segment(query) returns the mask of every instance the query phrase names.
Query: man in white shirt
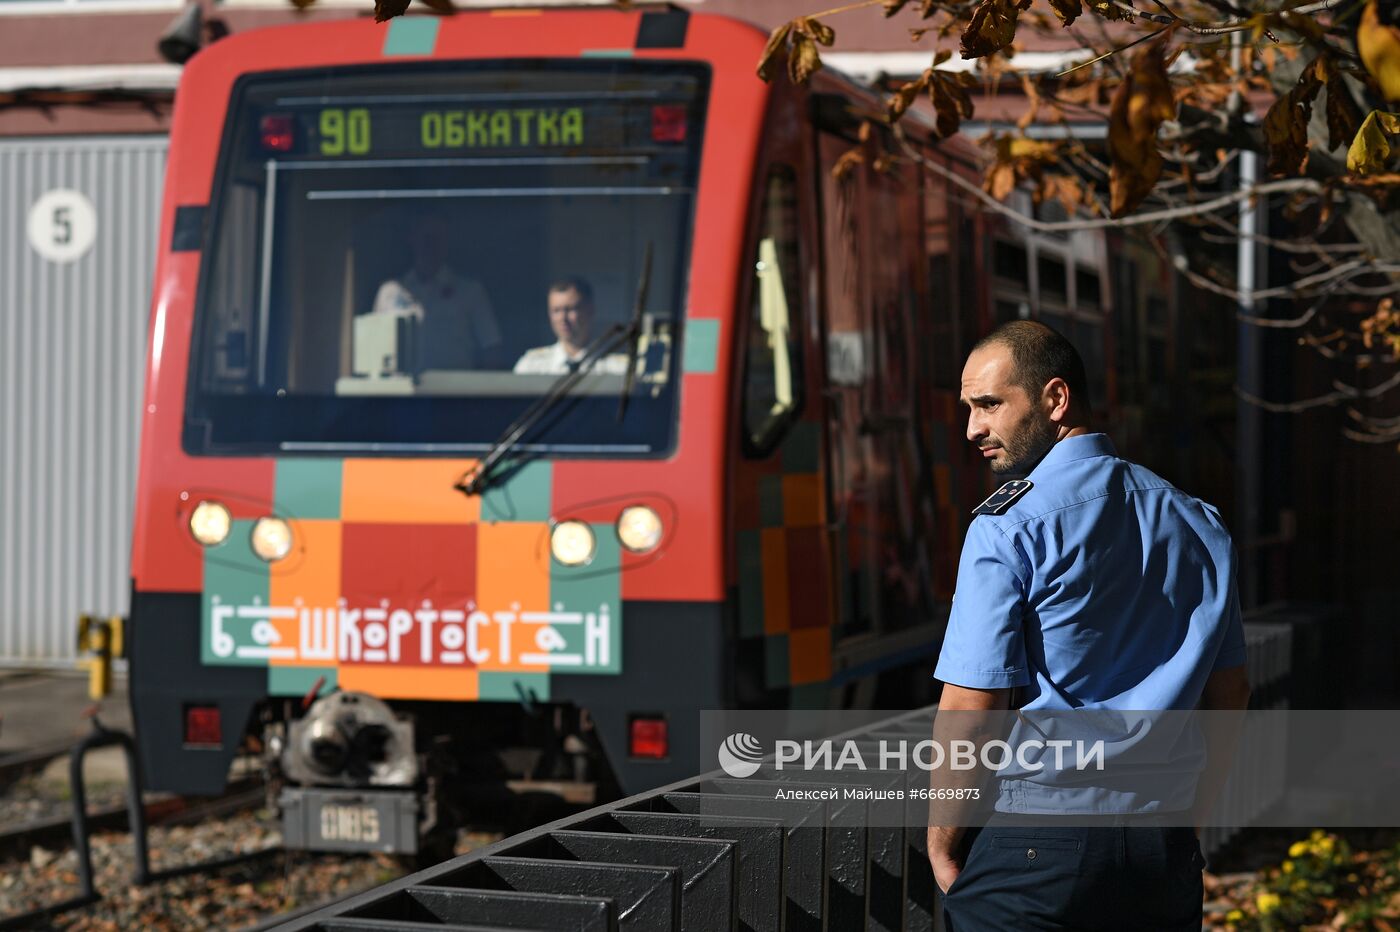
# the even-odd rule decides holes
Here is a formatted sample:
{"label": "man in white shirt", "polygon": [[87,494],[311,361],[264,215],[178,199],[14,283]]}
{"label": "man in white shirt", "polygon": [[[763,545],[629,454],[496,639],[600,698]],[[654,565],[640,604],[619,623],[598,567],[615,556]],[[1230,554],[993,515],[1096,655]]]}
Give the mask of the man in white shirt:
{"label": "man in white shirt", "polygon": [[[561,374],[576,368],[584,358],[592,336],[591,329],[595,311],[591,285],[583,278],[575,276],[557,281],[549,287],[547,295],[548,319],[556,338],[556,343],[527,350],[514,365],[515,373]],[[591,371],[616,374],[626,373],[627,357],[621,353],[614,353],[597,360],[591,367]]]}
{"label": "man in white shirt", "polygon": [[503,341],[489,296],[479,282],[456,273],[446,263],[446,246],[449,230],[446,218],[432,213],[424,218],[409,236],[413,252],[413,266],[404,274],[380,285],[371,313],[413,317],[419,322],[417,343],[418,369],[467,369],[500,367],[504,362],[500,353]]}

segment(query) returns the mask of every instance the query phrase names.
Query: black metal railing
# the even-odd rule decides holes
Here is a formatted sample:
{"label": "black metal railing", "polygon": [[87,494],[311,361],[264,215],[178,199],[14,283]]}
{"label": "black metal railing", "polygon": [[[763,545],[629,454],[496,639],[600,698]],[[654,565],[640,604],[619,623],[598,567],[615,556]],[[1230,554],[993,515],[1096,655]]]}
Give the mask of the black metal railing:
{"label": "black metal railing", "polygon": [[[914,806],[905,810],[905,818],[875,817],[864,807],[909,804],[880,797],[879,790],[909,789],[905,781],[924,778],[900,771],[859,772],[854,781],[877,792],[870,798],[813,801],[774,799],[773,780],[800,787],[804,775],[765,770],[740,781],[716,771],[632,796],[525,832],[307,914],[259,927],[284,932],[469,932],[473,930],[541,930],[806,932],[854,930],[924,932],[941,928],[936,889],[925,851],[925,829]],[[1247,624],[1251,676],[1258,707],[1281,708],[1296,682],[1291,626],[1264,620]],[[871,750],[882,740],[929,737],[936,706],[889,718],[844,736]],[[1222,805],[1232,810],[1224,818],[1242,823],[1277,800],[1227,787]],[[1259,766],[1278,767],[1280,793],[1287,749],[1275,748]],[[1208,851],[1229,839],[1228,831],[1213,828],[1203,840]]]}

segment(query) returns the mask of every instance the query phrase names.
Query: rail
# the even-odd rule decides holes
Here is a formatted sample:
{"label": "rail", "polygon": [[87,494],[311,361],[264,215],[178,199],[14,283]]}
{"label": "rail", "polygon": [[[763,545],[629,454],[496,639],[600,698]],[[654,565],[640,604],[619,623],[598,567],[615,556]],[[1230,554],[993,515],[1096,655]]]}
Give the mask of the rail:
{"label": "rail", "polygon": [[[73,746],[69,754],[69,774],[72,803],[71,826],[72,840],[77,856],[80,891],[78,895],[24,912],[0,918],[0,930],[33,928],[52,917],[99,902],[102,897],[95,884],[91,852],[92,816],[88,811],[83,766],[87,753],[98,748],[119,745],[123,750],[127,765],[127,792],[126,823],[132,836],[133,848],[132,886],[141,886],[172,878],[214,870],[265,855],[266,851],[249,852],[156,871],[151,870],[148,851],[148,823],[136,746],[130,733],[105,727],[94,714],[90,733]],[[103,818],[101,823],[106,827],[111,821]]]}

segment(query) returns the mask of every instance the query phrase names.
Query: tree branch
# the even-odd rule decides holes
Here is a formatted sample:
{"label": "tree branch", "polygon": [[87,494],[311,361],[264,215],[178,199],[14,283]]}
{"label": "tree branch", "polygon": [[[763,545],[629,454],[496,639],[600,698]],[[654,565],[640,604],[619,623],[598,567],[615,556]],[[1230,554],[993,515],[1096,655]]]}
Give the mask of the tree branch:
{"label": "tree branch", "polygon": [[1275,194],[1297,192],[1321,194],[1326,190],[1321,183],[1307,178],[1285,179],[1268,182],[1195,204],[1115,218],[1104,218],[1064,221],[1042,221],[1007,206],[955,172],[927,158],[911,144],[897,123],[893,128],[896,137],[908,157],[975,196],[988,208],[1038,232],[1063,232],[1133,227],[1198,215],[1222,209],[1244,201]]}
{"label": "tree branch", "polygon": [[1271,402],[1253,395],[1236,385],[1235,392],[1241,399],[1262,409],[1274,413],[1297,413],[1316,408],[1330,406],[1360,398],[1373,398],[1378,397],[1395,388],[1400,386],[1400,371],[1379,385],[1366,389],[1362,389],[1334,381],[1335,390],[1325,395],[1303,401],[1287,403]]}

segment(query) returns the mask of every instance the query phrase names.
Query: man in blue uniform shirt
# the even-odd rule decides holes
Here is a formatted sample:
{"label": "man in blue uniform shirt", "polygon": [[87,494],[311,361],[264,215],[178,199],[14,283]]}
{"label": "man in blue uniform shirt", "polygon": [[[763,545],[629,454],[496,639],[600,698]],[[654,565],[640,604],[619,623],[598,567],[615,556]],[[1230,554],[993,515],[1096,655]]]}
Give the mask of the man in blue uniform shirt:
{"label": "man in blue uniform shirt", "polygon": [[[942,711],[1244,709],[1249,695],[1232,544],[1216,510],[1141,467],[1118,458],[1108,436],[1091,431],[1085,367],[1072,345],[1049,327],[1029,320],[1004,325],[975,346],[963,370],[960,401],[970,409],[967,435],[1006,484],[977,511],[964,543],[952,613],[935,674],[945,684],[939,706]],[[1001,781],[991,795],[996,812],[980,831],[930,817],[928,852],[950,929],[1200,929],[1202,860],[1189,814],[1161,812],[1160,826],[1124,825],[1100,814],[1111,810],[1093,790],[1014,779]],[[1204,779],[1195,803],[1217,791]],[[1215,742],[1207,749],[1213,756],[1231,751]]]}

